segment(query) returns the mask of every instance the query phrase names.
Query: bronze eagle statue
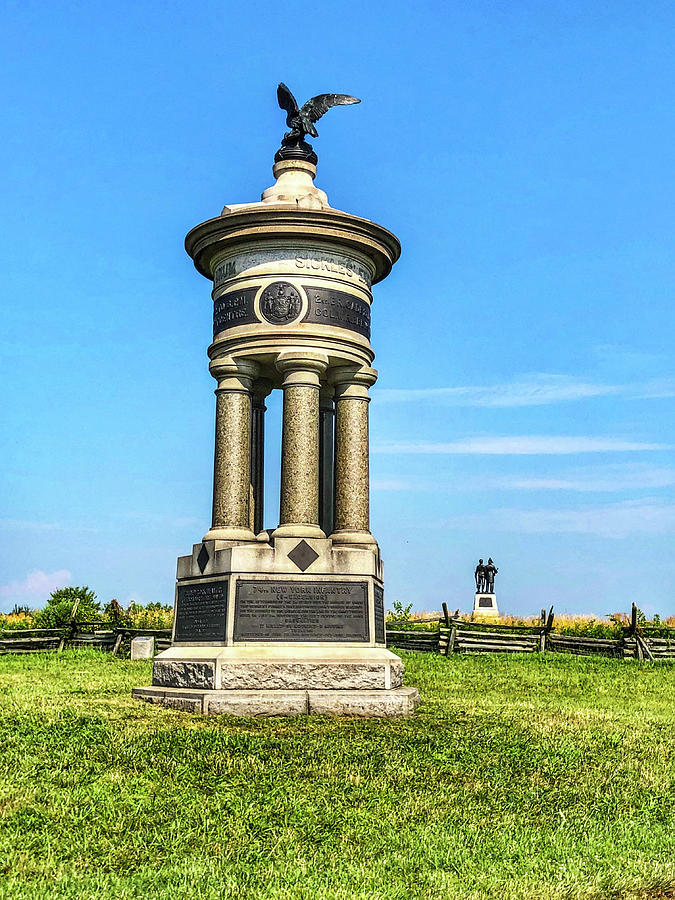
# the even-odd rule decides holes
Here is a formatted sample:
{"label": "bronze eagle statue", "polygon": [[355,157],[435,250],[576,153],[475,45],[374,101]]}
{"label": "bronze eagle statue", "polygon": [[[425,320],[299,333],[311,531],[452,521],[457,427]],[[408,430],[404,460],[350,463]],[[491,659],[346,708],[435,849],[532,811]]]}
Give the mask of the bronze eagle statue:
{"label": "bronze eagle statue", "polygon": [[314,124],[331,108],[338,105],[348,105],[361,102],[357,98],[343,94],[321,94],[312,98],[300,108],[289,88],[283,83],[279,83],[277,90],[279,107],[287,112],[286,124],[291,130],[285,134],[282,144],[286,145],[299,144],[304,141],[304,137],[308,134],[315,138],[319,136]]}

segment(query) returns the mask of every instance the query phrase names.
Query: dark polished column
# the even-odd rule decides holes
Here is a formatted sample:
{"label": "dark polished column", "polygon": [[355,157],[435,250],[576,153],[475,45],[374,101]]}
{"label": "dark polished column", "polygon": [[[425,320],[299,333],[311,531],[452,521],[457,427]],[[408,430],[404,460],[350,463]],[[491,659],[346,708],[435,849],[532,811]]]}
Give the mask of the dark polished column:
{"label": "dark polished column", "polygon": [[254,383],[252,393],[251,436],[251,492],[250,513],[251,527],[256,535],[263,531],[264,527],[264,454],[265,432],[265,400],[272,388],[271,382],[266,379],[260,379]]}
{"label": "dark polished column", "polygon": [[334,525],[334,429],[335,409],[333,400],[334,390],[331,385],[323,385],[320,390],[319,407],[319,523],[322,530],[328,535],[332,533]]}

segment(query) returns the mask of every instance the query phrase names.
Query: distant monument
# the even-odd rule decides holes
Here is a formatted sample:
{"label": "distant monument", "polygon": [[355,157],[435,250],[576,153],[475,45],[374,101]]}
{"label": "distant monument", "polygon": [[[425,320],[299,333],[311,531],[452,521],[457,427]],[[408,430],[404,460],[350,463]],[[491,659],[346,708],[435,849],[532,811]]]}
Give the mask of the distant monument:
{"label": "distant monument", "polygon": [[495,617],[499,615],[494,587],[494,581],[498,570],[491,557],[485,565],[481,557],[475,569],[475,595],[473,612],[474,616],[486,616]]}
{"label": "distant monument", "polygon": [[[134,689],[135,697],[157,704],[210,714],[258,715],[324,713],[372,716],[399,716],[412,714],[420,700],[416,688],[402,688],[403,664],[386,646],[382,559],[369,525],[369,389],[377,379],[370,339],[372,285],[386,278],[401,252],[397,237],[376,223],[331,208],[326,194],[314,185],[317,158],[305,135],[317,136],[314,124],[330,107],[360,102],[344,94],[321,94],[300,108],[286,86],[280,83],[277,95],[290,129],[275,156],[274,183],[257,202],[230,205],[189,232],[185,246],[199,273],[213,283],[213,341],[208,349],[210,373],[217,381],[212,525],[202,540],[178,561],[172,646],[154,658],[152,687]],[[284,391],[279,526],[266,532],[263,519],[265,398],[274,390]]]}

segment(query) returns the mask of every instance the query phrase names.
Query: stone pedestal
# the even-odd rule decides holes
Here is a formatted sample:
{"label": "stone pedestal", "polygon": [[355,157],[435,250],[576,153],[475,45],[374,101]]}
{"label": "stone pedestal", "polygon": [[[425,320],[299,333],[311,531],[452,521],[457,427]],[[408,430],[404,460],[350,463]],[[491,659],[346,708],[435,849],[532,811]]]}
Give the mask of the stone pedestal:
{"label": "stone pedestal", "polygon": [[152,659],[154,657],[155,643],[154,637],[150,636],[137,636],[131,640],[130,656],[132,660]]}
{"label": "stone pedestal", "polygon": [[482,617],[498,618],[499,614],[496,597],[496,593],[481,592],[477,592],[474,599],[473,616]]}
{"label": "stone pedestal", "polygon": [[[403,663],[385,647],[383,564],[369,521],[369,389],[377,379],[370,338],[371,285],[387,276],[401,249],[395,236],[376,224],[330,208],[326,194],[314,187],[315,166],[309,161],[282,160],[275,165],[276,186],[265,191],[262,202],[224,207],[223,214],[196,227],[186,237],[186,247],[199,272],[213,282],[213,342],[209,348],[210,370],[217,383],[212,527],[188,555],[178,560],[172,647],[155,657],[152,686],[135,690],[134,696],[150,702],[199,712],[243,715],[317,713],[383,716],[412,714],[420,698],[415,689],[402,687]],[[283,391],[281,490],[278,526],[264,531],[262,504],[265,396],[274,388]]]}

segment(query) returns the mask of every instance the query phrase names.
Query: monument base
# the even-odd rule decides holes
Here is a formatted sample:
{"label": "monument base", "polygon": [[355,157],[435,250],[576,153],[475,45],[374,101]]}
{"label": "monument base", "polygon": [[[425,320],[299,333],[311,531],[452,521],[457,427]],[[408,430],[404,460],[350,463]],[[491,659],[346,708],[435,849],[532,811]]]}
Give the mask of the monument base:
{"label": "monument base", "polygon": [[386,648],[385,619],[382,564],[377,544],[359,545],[341,542],[341,536],[317,538],[274,534],[265,540],[240,545],[216,540],[194,545],[192,555],[179,558],[172,646],[154,658],[152,685],[135,689],[132,696],[152,703],[206,714],[269,715],[325,714],[381,717],[412,715],[420,701],[417,689],[402,687],[404,667],[400,658]]}
{"label": "monument base", "polygon": [[363,648],[349,647],[268,644],[264,646],[173,646],[155,657],[153,665],[153,686],[161,688],[194,688],[220,691],[251,690],[388,690],[401,688],[404,668],[399,656],[383,648],[369,647]]}
{"label": "monument base", "polygon": [[239,716],[288,716],[313,714],[364,717],[400,717],[412,715],[420,703],[419,690],[411,687],[386,690],[193,690],[185,688],[165,688],[153,686],[132,689],[132,697],[157,705],[208,715],[225,714]]}
{"label": "monument base", "polygon": [[473,611],[473,617],[492,618],[499,618],[499,612],[495,593],[477,592],[475,595]]}

